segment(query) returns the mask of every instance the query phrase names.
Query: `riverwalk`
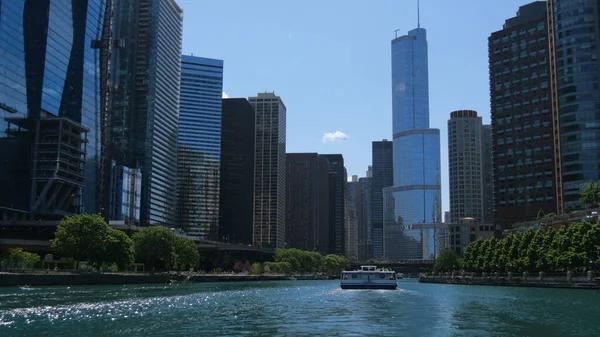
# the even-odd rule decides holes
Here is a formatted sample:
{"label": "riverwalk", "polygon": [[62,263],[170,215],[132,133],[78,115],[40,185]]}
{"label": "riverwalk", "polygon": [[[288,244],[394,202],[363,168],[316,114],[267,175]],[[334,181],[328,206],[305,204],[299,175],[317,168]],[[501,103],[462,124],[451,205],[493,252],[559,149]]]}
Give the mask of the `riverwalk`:
{"label": "riverwalk", "polygon": [[590,271],[582,274],[576,274],[571,272],[547,274],[543,272],[532,274],[526,272],[517,275],[512,273],[503,274],[495,273],[458,273],[422,274],[418,281],[422,283],[445,284],[470,285],[489,286],[524,287],[555,288],[587,289],[596,290],[600,290],[600,278],[596,278],[594,271]]}

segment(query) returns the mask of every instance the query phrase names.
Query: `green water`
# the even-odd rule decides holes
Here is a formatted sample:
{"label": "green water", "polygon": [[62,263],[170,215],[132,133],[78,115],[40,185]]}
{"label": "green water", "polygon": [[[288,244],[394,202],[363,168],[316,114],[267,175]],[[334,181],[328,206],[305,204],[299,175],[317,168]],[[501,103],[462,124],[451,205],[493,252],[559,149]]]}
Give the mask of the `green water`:
{"label": "green water", "polygon": [[400,280],[397,291],[359,290],[340,290],[338,281],[299,281],[170,285],[40,287],[29,290],[14,288],[0,288],[0,336],[272,336],[545,336],[600,336],[600,295],[598,291],[421,284],[413,280]]}

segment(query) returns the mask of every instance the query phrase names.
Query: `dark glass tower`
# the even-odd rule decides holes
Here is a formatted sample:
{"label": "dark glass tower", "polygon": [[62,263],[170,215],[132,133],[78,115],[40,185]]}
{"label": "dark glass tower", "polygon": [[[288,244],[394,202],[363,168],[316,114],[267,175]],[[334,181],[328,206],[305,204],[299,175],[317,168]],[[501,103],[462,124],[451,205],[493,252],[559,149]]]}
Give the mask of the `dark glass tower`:
{"label": "dark glass tower", "polygon": [[345,200],[346,178],[343,155],[339,154],[325,154],[320,156],[326,157],[329,163],[329,239],[328,249],[330,254],[345,255]]}
{"label": "dark glass tower", "polygon": [[596,0],[567,1],[563,0],[549,0],[548,4],[550,63],[550,81],[553,123],[556,131],[554,141],[561,146],[556,147],[558,212],[566,212],[586,207],[578,202],[582,186],[589,181],[596,181],[600,179],[600,68],[597,63],[600,58],[600,3]]}
{"label": "dark glass tower", "polygon": [[[125,167],[141,169],[142,184],[140,212],[140,221],[142,225],[160,225],[175,226],[177,191],[176,187],[178,122],[181,67],[182,11],[174,0],[120,0],[115,3],[112,36],[114,40],[111,61],[111,94],[109,98],[109,111],[106,115],[106,147],[105,170],[108,163],[114,162]],[[106,173],[105,183],[112,181]]]}
{"label": "dark glass tower", "polygon": [[19,150],[17,156],[2,156],[0,188],[3,192],[0,198],[0,205],[26,212],[37,219],[57,217],[73,212],[97,212],[99,203],[100,106],[99,51],[94,48],[94,41],[101,38],[105,2],[101,0],[66,0],[60,1],[38,0],[13,0],[0,2],[0,98],[0,152]]}
{"label": "dark glass tower", "polygon": [[383,189],[393,185],[393,142],[386,140],[372,142],[372,199],[371,203],[372,213],[372,250],[368,256],[378,259],[383,259]]}
{"label": "dark glass tower", "polygon": [[219,60],[183,55],[182,59],[178,140],[178,164],[177,179],[178,201],[178,225],[188,234],[212,240],[223,239],[218,237],[219,211],[219,178],[221,154],[221,128],[223,72],[223,61]]}
{"label": "dark glass tower", "polygon": [[232,243],[252,244],[252,239],[254,196],[255,121],[255,111],[251,104],[244,98],[231,98],[222,100],[221,152],[220,179],[219,239]]}
{"label": "dark glass tower", "polygon": [[555,189],[555,175],[552,116],[550,111],[549,62],[546,17],[546,3],[539,1],[520,7],[516,16],[507,20],[502,30],[492,33],[488,40],[489,53],[491,114],[493,149],[493,167],[495,222],[505,228],[510,228],[516,222],[535,219],[540,215],[556,212]]}

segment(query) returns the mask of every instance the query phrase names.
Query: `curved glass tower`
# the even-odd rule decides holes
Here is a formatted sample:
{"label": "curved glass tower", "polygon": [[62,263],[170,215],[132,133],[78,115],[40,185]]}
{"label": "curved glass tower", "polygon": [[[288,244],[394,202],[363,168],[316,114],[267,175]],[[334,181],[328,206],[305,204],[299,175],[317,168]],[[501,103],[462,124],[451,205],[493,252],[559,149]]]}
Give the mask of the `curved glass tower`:
{"label": "curved glass tower", "polygon": [[406,35],[392,39],[392,93],[393,115],[393,187],[384,188],[384,254],[386,259],[394,261],[403,260],[433,260],[441,247],[438,227],[441,222],[440,143],[439,130],[429,128],[428,58],[427,52],[426,29],[416,28]]}

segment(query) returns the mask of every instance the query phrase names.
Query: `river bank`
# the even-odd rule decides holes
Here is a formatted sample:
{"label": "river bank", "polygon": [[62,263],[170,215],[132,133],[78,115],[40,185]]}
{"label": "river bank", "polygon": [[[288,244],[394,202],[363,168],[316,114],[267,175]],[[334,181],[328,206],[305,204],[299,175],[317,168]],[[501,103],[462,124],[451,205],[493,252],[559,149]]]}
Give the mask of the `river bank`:
{"label": "river bank", "polygon": [[163,284],[177,282],[195,283],[210,282],[237,282],[260,281],[304,280],[310,280],[327,279],[321,276],[309,275],[297,275],[293,276],[281,275],[255,275],[233,274],[194,274],[190,275],[184,274],[180,275],[170,274],[119,274],[115,273],[93,274],[28,274],[2,273],[0,276],[0,287],[7,287],[24,285],[37,286],[63,285],[67,286],[76,285],[110,285],[133,284]]}
{"label": "river bank", "polygon": [[569,272],[562,274],[547,275],[541,272],[535,275],[529,275],[527,272],[515,277],[511,272],[505,275],[481,273],[483,274],[465,273],[450,273],[434,275],[421,275],[419,279],[419,283],[444,284],[470,285],[489,286],[520,287],[555,288],[585,289],[596,290],[600,290],[600,281],[593,272],[582,275],[576,276]]}

